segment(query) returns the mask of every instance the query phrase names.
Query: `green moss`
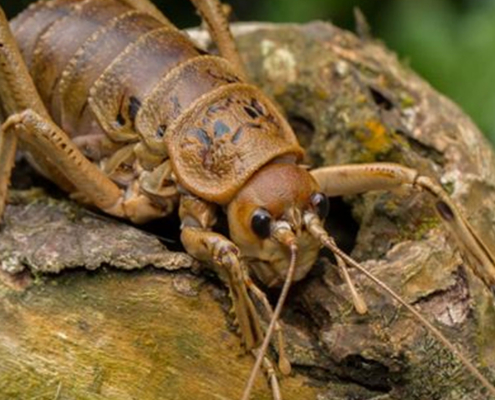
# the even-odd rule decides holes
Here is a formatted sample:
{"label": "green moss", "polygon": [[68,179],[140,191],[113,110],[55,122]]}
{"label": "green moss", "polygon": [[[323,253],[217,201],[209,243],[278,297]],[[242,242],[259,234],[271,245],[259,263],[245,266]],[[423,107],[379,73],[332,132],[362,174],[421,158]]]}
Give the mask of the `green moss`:
{"label": "green moss", "polygon": [[415,106],[416,102],[414,98],[408,94],[406,93],[401,93],[400,98],[400,107],[403,109],[410,108],[414,106]]}
{"label": "green moss", "polygon": [[442,183],[442,186],[445,191],[450,195],[454,192],[455,186],[455,182],[451,181],[447,181],[449,182]]}
{"label": "green moss", "polygon": [[409,225],[399,225],[400,232],[403,240],[413,240],[418,241],[424,239],[427,234],[433,229],[439,226],[441,223],[439,219],[435,217],[425,217],[421,219],[419,224]]}

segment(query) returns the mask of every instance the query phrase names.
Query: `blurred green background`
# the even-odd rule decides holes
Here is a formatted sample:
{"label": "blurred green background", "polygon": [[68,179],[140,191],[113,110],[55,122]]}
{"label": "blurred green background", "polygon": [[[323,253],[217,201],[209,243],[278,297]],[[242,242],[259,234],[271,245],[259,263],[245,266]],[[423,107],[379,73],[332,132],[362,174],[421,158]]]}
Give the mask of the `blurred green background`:
{"label": "blurred green background", "polygon": [[[382,40],[406,62],[439,90],[458,103],[472,117],[494,144],[495,140],[495,0],[248,0],[224,0],[232,5],[234,12],[233,18],[239,20],[262,20],[282,22],[303,22],[318,19],[331,21],[339,26],[354,30],[353,8],[359,6],[371,25],[373,35]],[[196,25],[198,21],[188,0],[155,0],[156,4],[180,27]],[[32,1],[3,1],[2,5],[9,16],[13,16]]]}

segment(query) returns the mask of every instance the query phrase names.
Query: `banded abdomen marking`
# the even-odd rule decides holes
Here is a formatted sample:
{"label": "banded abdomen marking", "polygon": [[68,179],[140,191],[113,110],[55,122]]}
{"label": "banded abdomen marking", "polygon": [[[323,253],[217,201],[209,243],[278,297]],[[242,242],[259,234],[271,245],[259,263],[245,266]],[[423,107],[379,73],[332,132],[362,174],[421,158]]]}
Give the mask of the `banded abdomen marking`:
{"label": "banded abdomen marking", "polygon": [[[52,0],[37,3],[19,15],[11,24],[36,85],[44,102],[55,121],[72,137],[105,133],[118,142],[138,141],[139,137],[135,129],[134,119],[142,104],[148,104],[148,115],[150,110],[162,116],[172,110],[176,113],[187,106],[199,96],[215,87],[239,81],[223,60],[202,55],[188,38],[171,24],[165,24],[144,13],[134,10],[117,0]],[[166,98],[164,88],[176,88],[179,79],[181,91],[175,90],[176,96]],[[173,100],[174,106],[160,103],[160,97],[163,93],[163,102]],[[153,97],[153,103],[146,100],[149,96]],[[194,79],[196,75],[200,77],[201,83]],[[154,135],[159,126],[153,128]]]}
{"label": "banded abdomen marking", "polygon": [[81,46],[64,70],[61,78],[53,94],[52,105],[54,114],[59,115],[62,127],[72,130],[75,136],[78,132],[84,131],[83,126],[78,125],[81,121],[81,117],[88,100],[90,88],[106,69],[126,48],[129,44],[133,43],[148,31],[159,28],[161,24],[152,17],[134,10],[130,10],[111,20],[99,30]]}
{"label": "banded abdomen marking", "polygon": [[35,47],[40,36],[43,32],[57,20],[67,15],[70,11],[71,6],[79,0],[60,0],[42,3],[42,2],[33,3],[25,10],[10,22],[11,29],[18,42],[20,49],[28,67],[30,66]]}
{"label": "banded abdomen marking", "polygon": [[70,12],[66,15],[57,19],[39,35],[34,50],[30,67],[30,72],[43,101],[49,107],[53,118],[58,119],[51,108],[51,102],[56,84],[60,79],[62,73],[78,49],[109,19],[126,11],[126,7],[111,0],[104,0],[90,1],[86,0],[71,5]]}

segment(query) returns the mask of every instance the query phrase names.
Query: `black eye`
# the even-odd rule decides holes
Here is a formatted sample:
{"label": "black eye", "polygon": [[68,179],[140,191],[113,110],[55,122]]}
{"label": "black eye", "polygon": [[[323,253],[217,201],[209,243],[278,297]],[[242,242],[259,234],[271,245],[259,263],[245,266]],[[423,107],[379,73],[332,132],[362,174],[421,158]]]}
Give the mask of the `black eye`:
{"label": "black eye", "polygon": [[311,196],[311,201],[316,210],[317,214],[321,219],[325,219],[327,216],[329,212],[329,203],[328,199],[324,194],[320,193],[316,193]]}
{"label": "black eye", "polygon": [[263,209],[259,209],[254,212],[252,217],[251,224],[252,229],[256,235],[263,239],[269,238],[270,234],[271,216],[269,212]]}

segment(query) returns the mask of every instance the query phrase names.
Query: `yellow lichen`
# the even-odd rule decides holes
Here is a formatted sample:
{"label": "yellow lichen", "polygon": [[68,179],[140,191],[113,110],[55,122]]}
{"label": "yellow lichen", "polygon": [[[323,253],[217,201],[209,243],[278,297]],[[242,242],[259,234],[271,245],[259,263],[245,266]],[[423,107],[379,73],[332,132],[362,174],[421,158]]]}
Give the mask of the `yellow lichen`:
{"label": "yellow lichen", "polygon": [[392,139],[385,126],[379,121],[375,119],[371,119],[364,123],[365,129],[361,129],[356,132],[355,136],[362,144],[367,150],[373,153],[382,153],[386,152],[390,150],[393,144]]}

